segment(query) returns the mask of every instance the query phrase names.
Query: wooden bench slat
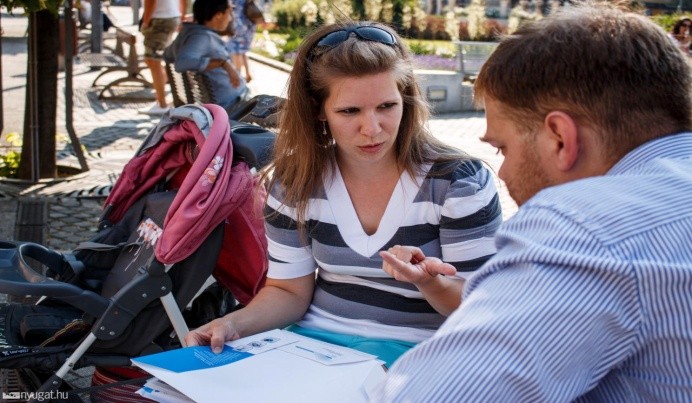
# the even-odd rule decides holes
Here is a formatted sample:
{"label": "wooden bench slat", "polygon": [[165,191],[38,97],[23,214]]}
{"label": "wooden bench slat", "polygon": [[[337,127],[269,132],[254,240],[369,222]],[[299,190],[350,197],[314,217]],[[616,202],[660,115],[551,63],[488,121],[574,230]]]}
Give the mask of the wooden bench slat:
{"label": "wooden bench slat", "polygon": [[107,68],[108,67],[127,67],[127,62],[117,55],[100,53],[83,53],[76,56],[75,60],[77,63],[81,63],[89,65],[91,67]]}

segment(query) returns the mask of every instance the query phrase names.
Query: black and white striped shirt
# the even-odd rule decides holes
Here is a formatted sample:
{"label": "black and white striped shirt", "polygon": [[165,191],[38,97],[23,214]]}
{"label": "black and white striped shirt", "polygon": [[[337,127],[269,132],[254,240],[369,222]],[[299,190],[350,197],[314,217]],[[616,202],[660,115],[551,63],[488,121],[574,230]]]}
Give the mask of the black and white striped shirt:
{"label": "black and white striped shirt", "polygon": [[[268,277],[280,279],[296,278],[312,273],[319,267],[314,299],[307,313],[299,325],[346,334],[418,342],[432,335],[444,320],[427,302],[413,284],[396,281],[383,271],[379,252],[397,244],[419,246],[427,256],[438,257],[456,267],[460,278],[467,277],[495,253],[493,237],[502,220],[499,199],[491,174],[478,160],[467,160],[454,163],[448,173],[433,178],[422,174],[414,178],[404,172],[395,188],[376,233],[367,236],[361,226],[338,168],[334,163],[334,174],[325,179],[323,187],[311,197],[307,214],[308,246],[302,244],[294,222],[295,216],[293,208],[282,205],[280,188],[273,189],[267,201],[267,230],[270,260]],[[443,167],[439,164],[425,167],[424,172]]]}

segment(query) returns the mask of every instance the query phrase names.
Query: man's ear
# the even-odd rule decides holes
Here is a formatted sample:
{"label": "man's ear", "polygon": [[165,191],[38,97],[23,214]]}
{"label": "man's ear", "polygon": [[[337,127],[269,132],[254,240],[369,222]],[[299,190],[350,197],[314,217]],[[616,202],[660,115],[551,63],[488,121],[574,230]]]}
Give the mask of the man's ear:
{"label": "man's ear", "polygon": [[545,116],[544,123],[544,128],[547,134],[550,149],[555,161],[556,167],[563,172],[571,170],[574,166],[579,155],[579,151],[580,144],[578,134],[579,132],[577,123],[569,114],[559,111],[552,111]]}

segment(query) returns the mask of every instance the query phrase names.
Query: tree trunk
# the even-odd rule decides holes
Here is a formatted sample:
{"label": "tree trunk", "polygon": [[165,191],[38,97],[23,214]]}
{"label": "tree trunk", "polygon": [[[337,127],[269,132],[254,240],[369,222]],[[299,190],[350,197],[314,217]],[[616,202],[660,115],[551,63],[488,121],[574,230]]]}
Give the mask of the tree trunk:
{"label": "tree trunk", "polygon": [[[29,19],[27,80],[27,89],[25,109],[23,143],[20,164],[18,172],[21,179],[31,180],[39,178],[56,178],[56,130],[58,53],[60,47],[59,38],[59,18],[48,10],[43,10],[30,14]],[[38,147],[33,147],[34,134],[38,135]],[[35,114],[35,119],[32,123],[32,114]],[[37,149],[37,156],[32,155]],[[32,92],[37,96],[33,99]],[[31,90],[35,84],[35,91]]]}

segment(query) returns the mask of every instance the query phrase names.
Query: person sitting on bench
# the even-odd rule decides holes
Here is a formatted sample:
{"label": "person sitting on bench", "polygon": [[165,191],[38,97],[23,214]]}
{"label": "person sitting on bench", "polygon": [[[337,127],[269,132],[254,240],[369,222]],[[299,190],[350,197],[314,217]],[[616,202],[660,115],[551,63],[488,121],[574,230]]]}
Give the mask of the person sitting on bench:
{"label": "person sitting on bench", "polygon": [[217,32],[225,30],[232,18],[232,9],[227,0],[196,0],[193,5],[193,14],[195,22],[189,23],[183,23],[183,28],[171,45],[165,51],[164,56],[166,61],[174,64],[176,72],[193,71],[199,71],[210,79],[214,91],[214,97],[217,104],[227,109],[245,96],[248,90],[245,80],[241,77],[231,61],[223,40]]}

